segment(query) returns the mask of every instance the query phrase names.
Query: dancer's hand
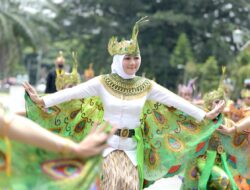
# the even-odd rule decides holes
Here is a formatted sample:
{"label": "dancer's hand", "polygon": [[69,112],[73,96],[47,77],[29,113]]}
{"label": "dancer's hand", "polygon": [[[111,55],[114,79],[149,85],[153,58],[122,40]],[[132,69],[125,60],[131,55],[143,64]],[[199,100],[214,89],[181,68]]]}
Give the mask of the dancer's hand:
{"label": "dancer's hand", "polygon": [[232,127],[229,128],[224,125],[220,125],[218,129],[216,130],[219,132],[223,134],[228,135],[232,134],[235,130],[235,129],[236,128]]}
{"label": "dancer's hand", "polygon": [[90,133],[90,134],[87,135],[87,137],[74,147],[74,152],[77,156],[86,158],[87,157],[93,156],[101,153],[104,149],[108,147],[107,142],[108,139],[114,134],[117,129],[116,127],[112,126],[112,128],[109,132],[105,132],[109,124],[108,122],[104,122],[106,123],[101,126],[97,127],[97,124],[95,123],[93,128]]}
{"label": "dancer's hand", "polygon": [[210,111],[206,113],[205,118],[212,119],[216,118],[224,109],[225,105],[225,101],[224,100],[220,100],[218,104],[216,104],[216,106]]}
{"label": "dancer's hand", "polygon": [[36,103],[38,105],[44,107],[44,101],[39,96],[35,89],[27,82],[25,82],[24,84],[23,82],[23,87],[24,87],[26,91],[29,95],[32,101]]}

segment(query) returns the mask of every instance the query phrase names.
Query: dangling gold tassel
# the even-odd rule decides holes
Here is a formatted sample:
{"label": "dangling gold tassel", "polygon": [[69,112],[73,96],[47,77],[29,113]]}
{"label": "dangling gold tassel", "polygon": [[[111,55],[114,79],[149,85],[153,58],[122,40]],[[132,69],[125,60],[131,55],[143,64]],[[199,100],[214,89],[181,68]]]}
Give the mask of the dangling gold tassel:
{"label": "dangling gold tassel", "polygon": [[4,138],[4,139],[6,146],[6,174],[9,178],[11,175],[11,144],[9,139],[6,135]]}
{"label": "dangling gold tassel", "polygon": [[9,178],[11,175],[11,144],[9,139],[6,134],[7,134],[7,132],[9,125],[10,121],[8,117],[8,119],[4,118],[4,129],[3,127],[4,133],[4,140],[6,147],[5,159],[6,163],[5,166],[6,166],[5,170],[6,168],[6,174]]}

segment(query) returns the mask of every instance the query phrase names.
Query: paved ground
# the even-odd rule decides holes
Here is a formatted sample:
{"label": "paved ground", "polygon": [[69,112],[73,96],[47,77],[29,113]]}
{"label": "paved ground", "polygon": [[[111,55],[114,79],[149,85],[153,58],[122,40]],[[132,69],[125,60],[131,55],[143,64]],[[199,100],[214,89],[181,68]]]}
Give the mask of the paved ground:
{"label": "paved ground", "polygon": [[162,179],[156,182],[148,188],[144,189],[147,190],[179,190],[181,186],[181,181],[178,176],[173,176],[175,177],[164,179]]}
{"label": "paved ground", "polygon": [[24,110],[25,105],[24,104],[24,90],[22,86],[13,86],[9,89],[9,93],[0,93],[0,101],[3,105],[8,107],[10,110],[14,112]]}
{"label": "paved ground", "polygon": [[[24,110],[24,90],[22,86],[13,86],[12,88],[11,86],[9,93],[0,93],[0,102],[4,104],[5,106],[9,107],[11,111],[16,112]],[[162,179],[158,181],[154,184],[144,190],[178,190],[180,189],[181,181],[177,176],[174,177],[166,179]]]}

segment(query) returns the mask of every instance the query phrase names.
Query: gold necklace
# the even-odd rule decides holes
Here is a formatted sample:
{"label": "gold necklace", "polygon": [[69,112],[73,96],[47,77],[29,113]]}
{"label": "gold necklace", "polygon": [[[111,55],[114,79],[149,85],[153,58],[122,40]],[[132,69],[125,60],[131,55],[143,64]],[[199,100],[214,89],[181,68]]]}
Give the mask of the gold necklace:
{"label": "gold necklace", "polygon": [[150,80],[142,77],[137,76],[131,79],[124,79],[119,76],[120,75],[114,74],[109,74],[107,75],[102,75],[100,79],[106,90],[114,96],[121,99],[128,100],[137,99],[142,97],[146,95],[150,90],[152,86],[152,84]]}

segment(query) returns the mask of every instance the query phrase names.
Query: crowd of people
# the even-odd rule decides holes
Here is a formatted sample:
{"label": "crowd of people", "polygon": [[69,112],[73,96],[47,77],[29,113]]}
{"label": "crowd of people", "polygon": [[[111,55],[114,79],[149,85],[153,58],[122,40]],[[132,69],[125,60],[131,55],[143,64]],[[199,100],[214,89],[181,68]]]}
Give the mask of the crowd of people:
{"label": "crowd of people", "polygon": [[[5,138],[0,147],[4,147],[1,152],[3,167],[0,167],[1,177],[6,180],[0,183],[0,187],[4,189],[18,189],[21,185],[23,189],[72,189],[87,190],[91,189],[112,190],[140,190],[161,178],[171,177],[175,175],[182,175],[182,189],[215,189],[224,190],[249,189],[250,177],[249,137],[250,117],[250,91],[247,83],[241,94],[242,100],[238,105],[226,95],[223,80],[218,81],[219,87],[204,95],[202,99],[196,100],[193,95],[195,79],[187,85],[179,85],[177,95],[153,81],[136,75],[140,67],[142,60],[138,43],[139,25],[148,21],[145,17],[135,23],[130,40],[118,41],[116,37],[111,38],[108,45],[108,50],[113,59],[111,66],[111,74],[102,75],[95,77],[91,65],[86,74],[86,81],[80,84],[77,68],[77,63],[75,55],[73,55],[74,62],[72,72],[68,73],[63,70],[64,59],[61,53],[56,60],[56,68],[48,76],[46,92],[46,96],[40,96],[29,83],[24,83],[26,106],[25,114],[27,118],[10,113],[1,107],[0,122],[0,135]],[[19,143],[10,143],[8,139],[17,141],[38,147],[27,148]],[[40,176],[34,181],[34,175]],[[22,155],[16,155],[23,151]]]}

